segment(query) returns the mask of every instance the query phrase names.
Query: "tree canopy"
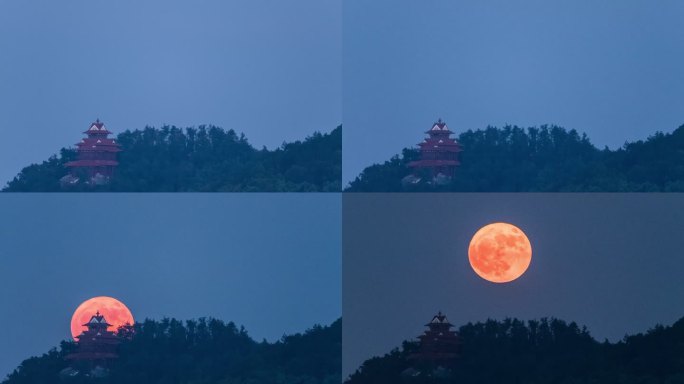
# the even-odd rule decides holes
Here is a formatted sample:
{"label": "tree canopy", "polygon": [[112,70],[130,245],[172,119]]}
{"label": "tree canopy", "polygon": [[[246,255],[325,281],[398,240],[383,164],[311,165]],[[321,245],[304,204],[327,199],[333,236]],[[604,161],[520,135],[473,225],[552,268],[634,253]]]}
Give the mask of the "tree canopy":
{"label": "tree canopy", "polygon": [[667,192],[684,191],[684,125],[669,134],[659,132],[643,141],[628,143],[616,150],[596,148],[585,134],[555,126],[547,126],[524,128],[509,125],[501,128],[489,127],[485,129],[465,131],[457,137],[464,149],[460,155],[461,163],[450,183],[443,185],[433,185],[424,182],[416,185],[402,185],[402,179],[411,173],[407,163],[419,157],[418,149],[406,148],[402,153],[381,164],[376,164],[366,168],[345,190],[352,192],[443,191],[476,192],[643,192],[658,191]]}
{"label": "tree canopy", "polygon": [[557,319],[546,318],[526,322],[515,319],[506,319],[502,321],[488,320],[484,322],[470,323],[460,327],[459,332],[462,342],[460,356],[448,369],[450,373],[447,377],[425,374],[407,376],[405,372],[413,366],[408,357],[416,348],[415,342],[404,342],[403,346],[383,356],[369,359],[353,374],[346,380],[347,384],[382,384],[399,383],[432,384],[453,383],[506,384],[510,383],[533,384],[581,384],[684,383],[684,318],[667,327],[659,325],[645,333],[629,336],[616,343],[598,342],[591,336],[586,328]]}
{"label": "tree canopy", "polygon": [[[110,184],[93,187],[82,185],[66,188],[75,191],[124,191],[128,192],[219,191],[301,192],[309,191],[332,192],[341,190],[341,126],[325,134],[315,133],[302,141],[286,143],[274,150],[256,149],[249,143],[244,135],[239,135],[234,131],[212,126],[182,129],[174,126],[164,126],[160,128],[147,127],[141,130],[126,131],[116,136],[122,150],[119,156],[119,165]],[[13,192],[65,191],[59,180],[69,172],[63,165],[76,157],[75,149],[63,148],[60,153],[39,164],[33,164],[24,168],[3,190]]]}
{"label": "tree canopy", "polygon": [[77,346],[73,341],[63,341],[60,347],[53,349],[41,356],[28,358],[4,380],[3,384],[51,383],[61,381],[69,383],[143,383],[250,384],[338,384],[341,380],[341,318],[328,326],[315,326],[304,333],[284,336],[277,342],[256,342],[249,336],[244,328],[215,319],[202,318],[183,322],[173,319],[164,319],[160,321],[148,320],[135,324],[133,330],[119,329],[122,343],[119,347],[119,358],[112,363],[106,376],[96,379],[81,375],[70,377],[61,377],[60,372],[71,365],[65,358]]}

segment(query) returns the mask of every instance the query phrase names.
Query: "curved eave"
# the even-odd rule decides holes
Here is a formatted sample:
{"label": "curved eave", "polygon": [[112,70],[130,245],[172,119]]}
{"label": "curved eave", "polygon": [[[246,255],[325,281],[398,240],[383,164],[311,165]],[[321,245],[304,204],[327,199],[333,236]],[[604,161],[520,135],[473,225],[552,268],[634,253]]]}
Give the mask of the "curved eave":
{"label": "curved eave", "polygon": [[423,142],[418,144],[421,150],[437,150],[442,149],[457,152],[463,151],[461,145],[457,143],[441,143],[427,142]]}
{"label": "curved eave", "polygon": [[99,135],[101,134],[110,135],[108,134],[113,134],[113,132],[106,130],[96,130],[98,131],[92,130],[87,130],[81,133],[85,134],[89,134],[87,135],[95,134]]}
{"label": "curved eave", "polygon": [[430,134],[440,133],[449,134],[454,134],[454,132],[450,130],[431,130],[433,129],[426,131],[423,133]]}
{"label": "curved eave", "polygon": [[118,355],[114,353],[105,353],[83,352],[76,352],[66,356],[65,359],[72,360],[92,360],[113,359],[117,359]]}
{"label": "curved eave", "polygon": [[448,160],[419,160],[417,161],[413,161],[408,164],[409,167],[425,167],[446,166],[456,166],[460,165],[460,161]]}
{"label": "curved eave", "polygon": [[93,149],[93,146],[82,143],[77,143],[77,151],[82,152],[88,151],[89,152],[120,152],[123,150],[119,146],[113,145],[96,145]]}
{"label": "curved eave", "polygon": [[448,326],[450,328],[454,327],[454,325],[450,323],[432,323],[433,322],[424,325],[427,327],[433,326],[435,325],[439,325]]}
{"label": "curved eave", "polygon": [[68,162],[64,165],[67,167],[90,167],[111,166],[118,166],[119,163],[117,161],[105,160],[95,161],[97,160],[78,160],[74,161]]}

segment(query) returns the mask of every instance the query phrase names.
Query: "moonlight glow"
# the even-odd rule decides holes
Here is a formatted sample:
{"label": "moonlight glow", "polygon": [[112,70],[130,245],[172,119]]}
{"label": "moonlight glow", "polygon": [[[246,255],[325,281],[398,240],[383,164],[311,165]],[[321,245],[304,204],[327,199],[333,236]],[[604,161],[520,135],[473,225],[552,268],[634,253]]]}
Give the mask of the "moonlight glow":
{"label": "moonlight glow", "polygon": [[483,227],[476,232],[470,243],[468,251],[470,265],[479,276],[486,280],[497,283],[509,282],[518,278],[527,270],[531,261],[532,251],[530,242],[524,232],[517,227],[507,223],[493,223]]}
{"label": "moonlight glow", "polygon": [[71,333],[73,338],[75,338],[88,328],[84,326],[98,310],[105,318],[107,323],[113,325],[107,329],[110,331],[116,331],[120,326],[128,324],[134,324],[134,320],[131,312],[123,303],[118,300],[111,297],[103,296],[99,296],[87,300],[78,306],[73,315],[71,321]]}

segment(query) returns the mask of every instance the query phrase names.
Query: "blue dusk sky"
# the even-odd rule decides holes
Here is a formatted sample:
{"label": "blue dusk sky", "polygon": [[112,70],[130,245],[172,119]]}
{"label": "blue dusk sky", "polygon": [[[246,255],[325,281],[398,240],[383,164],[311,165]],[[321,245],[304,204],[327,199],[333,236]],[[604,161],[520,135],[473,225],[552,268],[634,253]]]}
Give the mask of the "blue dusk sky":
{"label": "blue dusk sky", "polygon": [[244,132],[254,146],[274,148],[286,141],[302,139],[316,131],[328,132],[341,123],[341,0],[206,0],[194,1],[76,0],[70,1],[32,0],[2,0],[0,7],[0,185],[4,185],[26,165],[46,159],[60,149],[78,143],[91,121],[100,118],[114,132],[168,124],[182,127],[211,124]]}
{"label": "blue dusk sky", "polygon": [[339,194],[11,194],[0,197],[0,327],[4,330],[0,350],[0,377],[4,377],[24,359],[46,352],[62,340],[69,339],[71,315],[81,301],[103,295],[117,297],[128,306],[136,319],[172,317],[182,320],[213,317],[243,325],[254,339],[274,341],[285,335],[303,331],[316,324],[327,325],[341,316],[341,200]]}
{"label": "blue dusk sky", "polygon": [[441,116],[456,134],[465,130],[512,124],[526,127],[553,124],[587,133],[595,145],[616,148],[628,141],[646,138],[657,131],[669,132],[684,124],[684,38],[684,2],[677,0],[652,1],[638,0],[595,1],[591,0],[557,1],[535,0],[422,0],[345,0],[343,7],[343,57],[344,185],[351,180],[365,167],[384,160],[421,141],[433,122]]}

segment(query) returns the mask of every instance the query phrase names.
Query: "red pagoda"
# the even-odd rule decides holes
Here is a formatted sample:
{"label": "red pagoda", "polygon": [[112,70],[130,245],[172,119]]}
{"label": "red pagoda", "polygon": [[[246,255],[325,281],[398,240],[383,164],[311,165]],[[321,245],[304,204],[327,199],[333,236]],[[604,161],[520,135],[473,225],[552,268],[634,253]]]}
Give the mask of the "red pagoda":
{"label": "red pagoda", "polygon": [[116,336],[114,332],[107,330],[111,326],[102,315],[98,311],[90,320],[88,323],[82,325],[88,328],[77,337],[77,347],[76,351],[66,356],[66,359],[76,362],[84,362],[93,365],[105,365],[112,360],[118,358],[117,347],[120,343],[120,339]]}
{"label": "red pagoda", "polygon": [[76,144],[77,148],[77,160],[66,163],[65,166],[70,169],[70,174],[64,182],[72,184],[77,183],[82,176],[87,177],[89,183],[99,184],[106,183],[113,174],[117,165],[118,167],[117,155],[121,150],[119,145],[116,140],[108,137],[111,133],[98,118],[96,121],[91,124],[89,129],[83,132],[88,136]]}
{"label": "red pagoda", "polygon": [[460,165],[458,153],[462,151],[461,145],[454,139],[450,137],[454,132],[450,131],[446,123],[440,119],[434,124],[431,129],[425,132],[430,136],[422,142],[418,144],[420,153],[420,160],[412,161],[407,165],[413,169],[414,175],[422,174],[421,170],[427,170],[432,178],[443,177],[450,178],[453,176],[457,166]]}
{"label": "red pagoda", "polygon": [[459,355],[460,339],[456,332],[450,329],[454,327],[448,320],[446,316],[440,312],[425,326],[429,328],[419,337],[419,346],[417,352],[409,356],[409,358],[420,362],[431,363],[435,365],[448,365],[456,359]]}

